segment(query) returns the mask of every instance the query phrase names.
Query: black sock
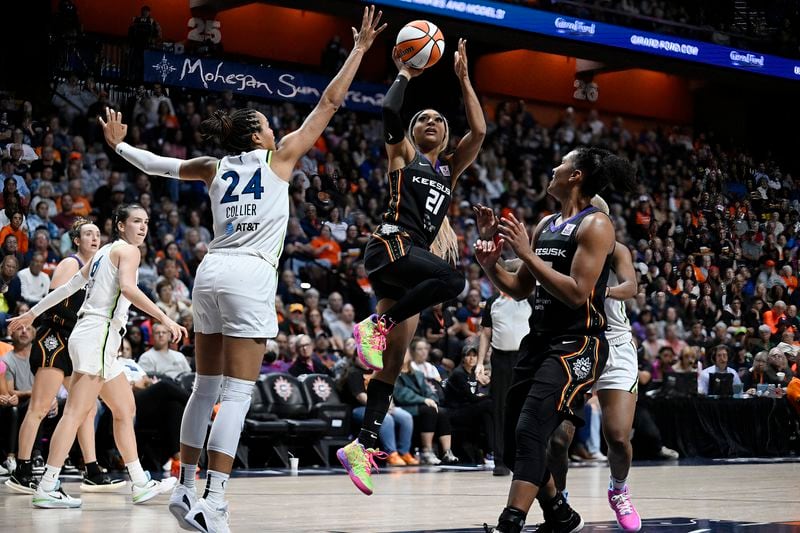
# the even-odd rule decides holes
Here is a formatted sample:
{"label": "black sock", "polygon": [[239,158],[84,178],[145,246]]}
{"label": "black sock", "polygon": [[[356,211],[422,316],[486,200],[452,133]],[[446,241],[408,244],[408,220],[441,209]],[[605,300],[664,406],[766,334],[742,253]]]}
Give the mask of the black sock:
{"label": "black sock", "polygon": [[86,476],[91,477],[101,474],[102,472],[97,462],[93,461],[85,464]]}
{"label": "black sock", "polygon": [[32,475],[32,460],[30,459],[27,460],[17,459],[16,471],[21,474],[25,474]]}
{"label": "black sock", "polygon": [[391,402],[394,386],[386,383],[377,379],[372,379],[369,383],[367,389],[368,396],[362,428],[358,437],[359,443],[366,448],[374,448],[377,446],[378,434]]}

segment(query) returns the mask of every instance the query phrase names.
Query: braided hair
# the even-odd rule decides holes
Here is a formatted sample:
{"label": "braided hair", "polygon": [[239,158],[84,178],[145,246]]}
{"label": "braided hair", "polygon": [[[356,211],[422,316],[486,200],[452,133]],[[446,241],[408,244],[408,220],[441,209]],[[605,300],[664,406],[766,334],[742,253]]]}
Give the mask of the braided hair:
{"label": "braided hair", "polygon": [[239,109],[229,115],[223,111],[216,111],[200,125],[200,131],[204,139],[214,138],[221,144],[224,149],[230,153],[240,153],[254,149],[252,134],[260,131],[261,126],[256,109]]}

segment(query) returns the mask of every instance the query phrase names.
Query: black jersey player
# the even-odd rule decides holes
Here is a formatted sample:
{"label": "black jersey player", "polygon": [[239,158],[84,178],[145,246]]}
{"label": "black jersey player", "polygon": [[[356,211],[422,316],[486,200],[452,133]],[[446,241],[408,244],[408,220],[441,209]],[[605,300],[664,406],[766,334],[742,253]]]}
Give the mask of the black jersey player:
{"label": "black jersey player", "polygon": [[[533,500],[539,496],[548,531],[571,532],[582,529],[582,519],[565,502],[563,496],[557,492],[547,469],[546,448],[548,439],[564,417],[582,423],[574,410],[602,371],[609,350],[604,333],[606,325],[604,301],[611,256],[615,243],[614,229],[609,217],[590,204],[592,197],[611,183],[630,188],[635,171],[628,161],[597,148],[578,148],[567,154],[553,172],[547,192],[561,204],[561,212],[541,220],[530,240],[525,225],[511,215],[501,220],[498,227],[498,241],[480,240],[475,245],[477,258],[490,278],[499,289],[517,298],[524,298],[534,293],[533,313],[530,320],[531,332],[523,341],[507,398],[505,454],[504,459],[514,473],[507,504],[494,531],[520,533]],[[504,243],[508,243],[523,263],[515,273],[498,267],[497,262]]]}
{"label": "black jersey player", "polygon": [[422,72],[404,65],[396,58],[399,74],[386,95],[383,106],[384,132],[389,164],[389,204],[365,251],[365,264],[370,282],[378,297],[377,313],[356,325],[354,332],[359,357],[364,364],[378,372],[369,384],[367,405],[362,429],[357,439],[337,452],[352,481],[365,494],[372,494],[371,464],[379,428],[388,409],[406,349],[417,326],[418,315],[423,309],[456,297],[465,287],[465,277],[440,255],[455,248],[455,240],[446,218],[453,190],[460,175],[476,158],[485,136],[486,124],[480,104],[469,79],[465,41],[460,39],[454,62],[455,72],[461,85],[469,131],[464,135],[451,155],[442,155],[449,144],[449,128],[445,117],[431,108],[416,112],[405,132],[400,115],[405,90],[409,80]]}

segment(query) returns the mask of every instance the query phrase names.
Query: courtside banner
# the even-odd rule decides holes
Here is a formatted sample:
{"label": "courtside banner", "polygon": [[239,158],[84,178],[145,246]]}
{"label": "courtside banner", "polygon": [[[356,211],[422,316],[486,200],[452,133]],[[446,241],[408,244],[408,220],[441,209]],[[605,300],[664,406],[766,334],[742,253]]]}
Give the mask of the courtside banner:
{"label": "courtside banner", "polygon": [[[709,65],[800,81],[800,59],[796,60],[672,36],[665,35],[538,10],[532,8],[486,0],[466,1],[444,0],[361,0],[365,3],[372,3],[413,10],[485,24],[618,48],[701,63]],[[434,18],[433,23],[439,24]]]}
{"label": "courtside banner", "polygon": [[[144,79],[148,82],[157,82],[168,85],[216,91],[230,90],[235,94],[244,94],[262,98],[316,104],[319,100],[322,93],[331,80],[327,77],[277,68],[256,66],[218,59],[211,59],[146,50],[144,58]],[[380,113],[383,100],[387,87],[377,84],[353,82],[346,96],[344,107],[353,110]]]}

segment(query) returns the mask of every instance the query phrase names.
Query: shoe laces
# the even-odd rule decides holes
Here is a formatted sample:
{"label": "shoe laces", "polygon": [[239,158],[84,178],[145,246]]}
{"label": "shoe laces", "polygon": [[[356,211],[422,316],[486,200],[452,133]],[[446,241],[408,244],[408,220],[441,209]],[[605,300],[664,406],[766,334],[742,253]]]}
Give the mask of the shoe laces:
{"label": "shoe laces", "polygon": [[610,498],[614,504],[615,508],[621,515],[625,515],[629,514],[633,512],[633,506],[630,500],[629,495],[627,491],[617,493]]}
{"label": "shoe laces", "polygon": [[394,324],[390,324],[385,317],[381,316],[376,323],[376,334],[371,336],[371,344],[374,349],[382,351],[386,350],[386,336],[392,328]]}
{"label": "shoe laces", "polygon": [[371,473],[372,471],[379,472],[379,468],[375,461],[376,458],[384,460],[384,459],[388,458],[388,453],[375,449],[370,448],[368,449],[359,443],[358,445],[364,453],[358,455],[356,461],[367,473]]}

